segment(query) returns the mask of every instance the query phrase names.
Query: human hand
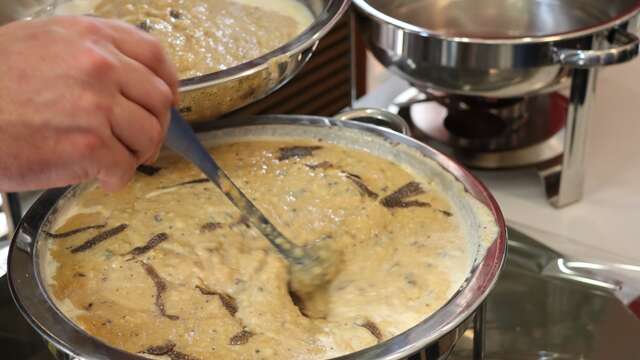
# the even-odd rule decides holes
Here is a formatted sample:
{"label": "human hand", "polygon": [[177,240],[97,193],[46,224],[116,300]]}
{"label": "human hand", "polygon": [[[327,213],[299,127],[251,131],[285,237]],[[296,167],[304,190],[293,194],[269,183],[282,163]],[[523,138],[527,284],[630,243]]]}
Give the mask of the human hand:
{"label": "human hand", "polygon": [[122,22],[88,17],[54,17],[40,20],[14,22],[0,28],[0,148],[0,191],[22,191],[63,186],[95,179],[108,191],[116,190],[127,184],[140,164],[153,162],[160,150],[168,126],[170,106],[176,105],[178,80],[175,69],[158,42],[146,33]]}

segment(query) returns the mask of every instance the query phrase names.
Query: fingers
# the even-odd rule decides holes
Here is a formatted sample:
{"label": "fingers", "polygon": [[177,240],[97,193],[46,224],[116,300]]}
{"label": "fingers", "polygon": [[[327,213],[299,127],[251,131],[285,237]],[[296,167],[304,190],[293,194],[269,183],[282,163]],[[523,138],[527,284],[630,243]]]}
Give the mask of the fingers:
{"label": "fingers", "polygon": [[160,42],[152,36],[137,28],[125,22],[117,20],[83,17],[66,17],[57,17],[55,21],[64,25],[73,27],[78,31],[94,38],[101,39],[113,44],[121,53],[145,66],[163,80],[169,87],[176,98],[179,81],[175,67],[168,58]]}
{"label": "fingers", "polygon": [[113,32],[113,42],[117,49],[126,56],[136,61],[146,67],[154,73],[168,85],[172,92],[175,100],[177,99],[178,87],[179,81],[175,66],[168,58],[160,42],[150,35],[127,23],[115,20],[102,20],[108,23]]}
{"label": "fingers", "polygon": [[169,112],[174,99],[172,91],[165,82],[140,63],[122,56],[119,77],[120,93],[127,99],[145,109],[154,116],[157,121],[161,131],[161,136],[157,139],[156,148],[159,148],[164,137],[169,124]]}
{"label": "fingers", "polygon": [[104,20],[114,30],[112,40],[117,51],[121,56],[122,65],[120,75],[121,92],[128,99],[146,109],[155,116],[161,129],[161,135],[155,146],[155,150],[142,162],[149,163],[154,162],[160,151],[170,120],[170,106],[178,104],[178,77],[174,66],[168,59],[161,45],[156,39],[133,26],[126,23],[114,20]]}
{"label": "fingers", "polygon": [[122,96],[117,101],[111,121],[111,127],[113,134],[131,154],[136,160],[137,164],[145,163],[155,159],[155,157],[162,143],[164,132],[156,117],[144,108]]}
{"label": "fingers", "polygon": [[160,43],[151,36],[128,24],[113,20],[81,18],[65,18],[57,20],[62,27],[69,26],[85,41],[84,60],[80,62],[86,68],[83,84],[90,87],[92,96],[88,96],[87,106],[98,108],[89,112],[93,117],[103,119],[99,151],[92,149],[92,142],[87,142],[92,154],[86,156],[95,161],[88,165],[93,168],[89,173],[95,177],[106,191],[115,191],[126,185],[133,175],[138,164],[154,162],[159,152],[169,124],[171,106],[177,103],[178,79],[175,68],[166,55]]}
{"label": "fingers", "polygon": [[124,187],[134,175],[137,164],[137,160],[127,148],[112,134],[111,130],[98,127],[89,127],[81,130],[69,131],[66,135],[67,141],[61,146],[66,149],[66,162],[73,160],[75,162],[72,168],[74,171],[73,182],[77,182],[96,179],[106,191],[116,191]]}
{"label": "fingers", "polygon": [[105,149],[98,158],[100,166],[96,178],[104,190],[112,192],[117,191],[125,187],[134,175],[137,164],[136,160],[128,150],[113,137],[107,141]]}

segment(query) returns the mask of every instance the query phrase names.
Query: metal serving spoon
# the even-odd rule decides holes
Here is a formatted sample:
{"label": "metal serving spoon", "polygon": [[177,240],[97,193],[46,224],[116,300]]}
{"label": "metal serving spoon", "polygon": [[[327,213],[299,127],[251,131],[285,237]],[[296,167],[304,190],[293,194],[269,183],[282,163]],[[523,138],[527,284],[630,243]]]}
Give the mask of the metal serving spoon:
{"label": "metal serving spoon", "polygon": [[226,196],[242,213],[246,218],[277,250],[290,264],[291,284],[291,289],[304,300],[307,295],[324,286],[333,279],[337,271],[339,260],[336,253],[329,249],[324,241],[315,242],[308,246],[300,246],[287,239],[243,193],[217,164],[210,154],[200,142],[190,125],[185,121],[176,109],[172,109],[170,124],[165,144],[170,148],[197,166]]}

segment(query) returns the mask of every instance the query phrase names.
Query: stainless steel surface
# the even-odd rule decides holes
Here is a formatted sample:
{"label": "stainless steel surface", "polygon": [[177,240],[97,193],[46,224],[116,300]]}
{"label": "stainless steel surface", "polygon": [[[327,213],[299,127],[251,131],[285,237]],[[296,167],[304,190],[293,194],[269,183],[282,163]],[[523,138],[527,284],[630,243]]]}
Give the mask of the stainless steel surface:
{"label": "stainless steel surface", "polygon": [[509,41],[521,42],[521,38],[527,38],[529,42],[552,41],[566,35],[577,37],[591,32],[608,28],[622,19],[639,6],[636,0],[619,0],[604,2],[597,0],[575,0],[563,1],[541,0],[483,0],[482,2],[458,0],[367,0],[368,5],[400,23],[408,24],[410,30],[419,32],[426,28],[432,36],[443,38],[458,38],[473,42],[480,40],[488,42]]}
{"label": "stainless steel surface", "polygon": [[545,190],[548,198],[555,207],[564,207],[580,200],[583,194],[585,171],[585,154],[587,130],[591,112],[591,108],[595,94],[595,85],[598,69],[574,69],[570,100],[570,106],[567,114],[563,153],[562,158],[551,161],[549,165],[541,167],[540,174],[545,186]]}
{"label": "stainless steel surface", "polygon": [[411,131],[410,127],[402,117],[384,110],[376,108],[358,108],[358,109],[346,111],[338,114],[333,118],[340,120],[344,120],[357,121],[388,128],[407,136],[411,136]]}
{"label": "stainless steel surface", "polygon": [[[313,24],[299,36],[279,48],[251,61],[220,71],[182,80],[180,86],[180,112],[189,122],[198,123],[212,120],[222,115],[263,98],[279,88],[294,76],[311,57],[319,41],[345,13],[350,3],[350,0],[298,0],[306,5],[315,18]],[[15,6],[10,2],[5,1],[0,4],[0,14],[4,14],[4,20],[18,19],[27,14],[31,14],[40,9],[47,3],[50,7],[55,4],[55,0],[25,1],[23,6]]]}
{"label": "stainless steel surface", "polygon": [[487,305],[485,301],[476,313],[474,320],[473,333],[473,360],[485,360],[486,338],[485,339],[486,332],[486,320]]}
{"label": "stainless steel surface", "polygon": [[614,39],[611,42],[611,48],[587,51],[583,50],[553,48],[554,56],[559,63],[576,68],[588,68],[600,66],[612,65],[628,61],[634,58],[638,55],[640,41],[637,35],[614,28],[609,35]]}
{"label": "stainless steel surface", "polygon": [[[165,142],[168,147],[194,164],[222,191],[229,200],[233,204],[240,210],[242,214],[277,250],[288,262],[296,266],[291,268],[291,271],[306,271],[310,273],[310,269],[324,269],[332,264],[322,263],[325,259],[317,254],[311,249],[299,246],[287,239],[235,184],[220,167],[202,144],[190,125],[184,120],[176,109],[172,109],[170,124]],[[317,275],[324,277],[322,271]]]}
{"label": "stainless steel surface", "polygon": [[[640,301],[640,266],[621,262],[606,262],[595,260],[589,260],[568,256],[556,260],[545,266],[542,272],[546,277],[555,278],[568,279],[577,283],[581,283],[610,292],[623,302],[629,304]],[[640,311],[636,314],[640,319]]]}
{"label": "stainless steel surface", "polygon": [[513,168],[543,164],[562,155],[563,149],[563,130],[567,109],[566,98],[556,93],[533,96],[519,99],[505,99],[495,100],[451,95],[440,93],[426,93],[415,88],[409,88],[397,95],[388,108],[390,112],[398,114],[409,122],[414,137],[431,145],[471,167],[485,169],[498,169]]}
{"label": "stainless steel surface", "polygon": [[9,293],[8,277],[0,275],[0,357],[3,360],[53,360],[53,357],[49,351],[44,340],[38,334],[24,319],[18,311]]}
{"label": "stainless steel surface", "polygon": [[[565,256],[554,251],[510,228],[509,233],[509,257],[496,288],[487,299],[487,313],[485,321],[486,359],[491,360],[555,359],[624,360],[635,360],[640,358],[640,344],[637,339],[640,332],[640,320],[618,299],[609,290],[598,285],[598,278],[590,274],[560,277],[549,269],[559,263],[563,263]],[[449,360],[469,360],[473,352],[473,332],[468,332],[461,339]]]}
{"label": "stainless steel surface", "polygon": [[[640,0],[616,0],[605,3],[595,0],[556,1],[552,0],[505,0],[477,1],[417,0],[403,1],[353,0],[359,11],[358,21],[370,48],[378,60],[392,71],[422,89],[434,89],[451,93],[498,98],[514,97],[554,90],[569,83],[572,67],[599,66],[628,61],[638,54],[638,46],[633,31],[637,31],[635,18],[640,11]],[[607,47],[594,46],[604,40]]]}
{"label": "stainless steel surface", "polygon": [[[463,286],[445,306],[413,328],[385,342],[359,352],[345,356],[340,359],[401,359],[426,349],[427,353],[434,355],[433,359],[443,359],[452,349],[457,339],[464,333],[475,312],[494,285],[506,254],[506,230],[503,217],[495,200],[483,185],[468,172],[453,161],[427,146],[401,134],[379,127],[355,122],[308,116],[263,116],[251,119],[231,119],[210,125],[218,127],[240,127],[259,128],[265,131],[282,125],[311,137],[329,131],[338,139],[343,135],[346,142],[362,141],[361,146],[371,146],[373,137],[391,144],[401,144],[413,149],[418,157],[432,160],[463,184],[470,195],[486,205],[491,211],[500,229],[498,237],[482,256],[478,256],[469,277]],[[43,293],[40,283],[39,253],[45,244],[39,241],[39,230],[58,201],[69,189],[57,189],[45,192],[25,216],[13,240],[9,261],[9,277],[11,292],[20,310],[39,333],[49,341],[69,355],[82,359],[140,359],[138,355],[125,353],[101,343],[69,323],[61,314],[53,308],[47,294]],[[350,136],[354,132],[359,133],[357,138]]]}

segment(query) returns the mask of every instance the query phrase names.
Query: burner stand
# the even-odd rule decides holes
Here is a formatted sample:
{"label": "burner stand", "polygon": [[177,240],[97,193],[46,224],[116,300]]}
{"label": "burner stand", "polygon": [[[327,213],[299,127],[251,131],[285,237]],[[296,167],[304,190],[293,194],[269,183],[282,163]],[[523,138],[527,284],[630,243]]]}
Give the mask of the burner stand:
{"label": "burner stand", "polygon": [[[449,137],[450,142],[464,145],[450,154],[468,164],[474,164],[478,167],[491,168],[524,166],[523,164],[535,165],[542,179],[549,202],[558,209],[582,200],[584,188],[586,136],[595,90],[598,67],[594,68],[572,68],[571,73],[571,85],[564,122],[564,129],[545,139],[541,138],[539,142],[518,148],[509,148],[499,141],[491,148],[491,142],[484,148],[492,150],[487,152],[469,151],[478,144],[478,139],[460,138]],[[390,109],[399,113],[401,109],[410,108],[413,104],[432,103],[436,100],[445,100],[446,95],[435,95],[435,99],[428,99],[426,95],[419,95],[416,90],[412,93],[408,92],[398,97]],[[431,135],[431,139],[448,138],[443,129],[452,129],[451,120],[447,126],[444,120],[446,113],[442,119],[426,131]],[[507,122],[505,127],[515,131],[520,127]],[[519,144],[527,144],[521,138]],[[523,127],[528,126],[523,122]],[[498,151],[502,145],[502,150]]]}
{"label": "burner stand", "polygon": [[410,88],[396,97],[389,110],[409,120],[415,137],[422,141],[429,143],[471,167],[485,169],[500,169],[539,165],[562,155],[562,130],[566,113],[566,99],[558,94],[519,99],[509,99],[499,100],[493,103],[480,103],[478,98],[467,98],[441,94],[425,93],[415,88]]}

